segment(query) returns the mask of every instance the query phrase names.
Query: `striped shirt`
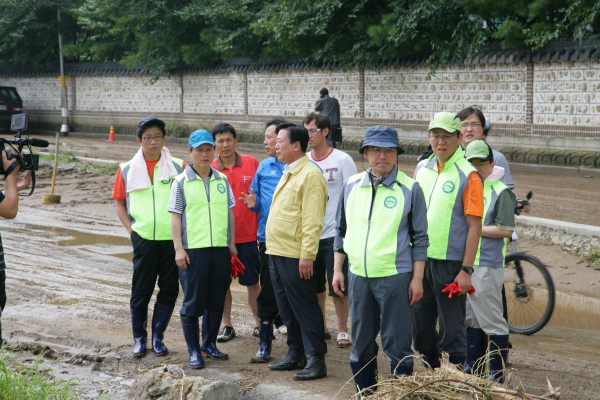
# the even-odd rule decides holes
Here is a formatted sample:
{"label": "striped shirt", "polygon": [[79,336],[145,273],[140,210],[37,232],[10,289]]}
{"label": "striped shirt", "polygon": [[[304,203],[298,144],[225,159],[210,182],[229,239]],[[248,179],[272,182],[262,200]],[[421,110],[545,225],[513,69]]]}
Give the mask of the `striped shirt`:
{"label": "striped shirt", "polygon": [[[172,184],[171,189],[171,195],[168,207],[168,212],[173,212],[179,214],[183,214],[186,207],[186,202],[182,192],[181,191],[180,186],[176,184]],[[208,201],[210,202],[210,178],[212,175],[212,168],[209,173],[209,177],[206,179],[201,178],[198,174],[199,178],[203,180]],[[236,206],[236,202],[230,185],[227,185],[228,189],[228,200],[229,208],[231,209]]]}

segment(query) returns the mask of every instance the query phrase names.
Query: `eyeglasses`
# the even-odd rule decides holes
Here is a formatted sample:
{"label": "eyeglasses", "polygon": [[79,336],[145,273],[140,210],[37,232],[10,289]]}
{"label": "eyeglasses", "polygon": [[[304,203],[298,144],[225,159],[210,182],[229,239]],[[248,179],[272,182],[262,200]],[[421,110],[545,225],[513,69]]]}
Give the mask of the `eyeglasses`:
{"label": "eyeglasses", "polygon": [[436,142],[442,140],[445,142],[446,142],[454,138],[456,138],[459,136],[457,135],[449,135],[439,136],[429,134],[430,141],[431,140]]}
{"label": "eyeglasses", "polygon": [[323,129],[312,129],[308,130],[309,134],[314,134],[322,130]]}
{"label": "eyeglasses", "polygon": [[153,140],[156,142],[160,142],[162,141],[164,137],[162,135],[160,136],[148,136],[142,137],[142,140],[145,142],[152,142]]}
{"label": "eyeglasses", "polygon": [[461,123],[461,127],[464,128],[469,128],[467,127],[476,128],[481,126],[481,123],[477,122],[474,122],[472,123]]}
{"label": "eyeglasses", "polygon": [[396,153],[397,153],[397,149],[394,147],[387,148],[373,147],[367,147],[367,151],[376,153],[380,155],[382,153],[385,155],[390,155]]}

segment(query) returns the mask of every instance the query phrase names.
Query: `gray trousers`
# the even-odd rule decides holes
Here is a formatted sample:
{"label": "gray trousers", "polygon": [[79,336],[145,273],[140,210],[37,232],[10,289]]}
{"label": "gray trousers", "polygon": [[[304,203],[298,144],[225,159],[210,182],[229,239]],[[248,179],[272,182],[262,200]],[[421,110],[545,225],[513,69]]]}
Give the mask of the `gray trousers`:
{"label": "gray trousers", "polygon": [[[447,293],[441,293],[447,283],[452,283],[461,270],[462,261],[427,259],[423,283],[424,294],[422,299],[414,305],[415,339],[415,349],[421,353],[439,349],[445,351],[451,356],[466,357],[466,332],[464,324],[466,315],[466,295],[453,297],[449,299]],[[436,323],[439,318],[439,334],[436,328]]]}
{"label": "gray trousers", "polygon": [[310,279],[301,279],[299,271],[299,259],[277,256],[270,256],[270,269],[271,279],[276,298],[278,310],[282,320],[288,329],[287,338],[288,347],[302,350],[309,355],[322,355],[327,353],[327,346],[324,340],[324,330],[323,315],[318,302],[317,294],[315,293],[316,283],[314,274]]}
{"label": "gray trousers", "polygon": [[[352,323],[352,336],[354,343],[350,358],[351,362],[367,362],[378,355],[378,346],[375,339],[380,332],[383,349],[394,365],[409,365],[413,363],[411,346],[412,340],[412,329],[413,311],[408,298],[408,289],[413,273],[404,273],[382,278],[367,278],[355,275],[349,272],[349,306]],[[408,358],[401,362],[407,355]]]}

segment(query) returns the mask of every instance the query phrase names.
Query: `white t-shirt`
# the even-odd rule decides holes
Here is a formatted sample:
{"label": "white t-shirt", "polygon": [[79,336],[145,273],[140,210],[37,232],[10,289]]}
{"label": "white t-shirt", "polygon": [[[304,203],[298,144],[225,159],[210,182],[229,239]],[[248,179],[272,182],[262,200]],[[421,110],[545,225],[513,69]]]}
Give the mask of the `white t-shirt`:
{"label": "white t-shirt", "polygon": [[334,237],[336,235],[335,224],[335,220],[341,193],[343,186],[350,177],[357,174],[356,166],[351,156],[337,149],[332,149],[328,156],[321,160],[317,160],[312,157],[312,152],[307,153],[309,159],[318,165],[321,169],[328,184],[328,199],[323,230],[321,237],[323,239]]}

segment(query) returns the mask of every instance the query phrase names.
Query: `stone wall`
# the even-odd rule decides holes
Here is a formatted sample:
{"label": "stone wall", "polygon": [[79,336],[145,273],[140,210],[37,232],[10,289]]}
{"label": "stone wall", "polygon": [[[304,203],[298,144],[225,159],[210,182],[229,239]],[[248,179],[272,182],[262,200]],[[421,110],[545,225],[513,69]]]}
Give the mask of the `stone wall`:
{"label": "stone wall", "polygon": [[584,61],[555,61],[553,62],[543,62],[535,65],[533,88],[534,93],[533,114],[533,133],[557,136],[569,136],[600,137],[600,93],[600,62]]}
{"label": "stone wall", "polygon": [[[401,137],[408,139],[423,139],[429,121],[434,113],[440,111],[457,111],[468,105],[478,104],[493,123],[491,142],[510,146],[555,149],[600,150],[600,94],[600,61],[539,61],[535,62],[493,62],[441,66],[434,75],[427,66],[387,66],[377,71],[280,67],[251,70],[244,68],[207,72],[183,72],[151,82],[149,76],[123,71],[104,74],[80,74],[68,77],[71,118],[78,124],[108,124],[135,125],[140,117],[153,113],[171,121],[192,127],[226,121],[236,124],[240,129],[260,131],[265,121],[273,116],[282,116],[297,122],[312,110],[320,89],[325,86],[340,102],[345,136],[363,136],[365,127],[383,123],[397,128]],[[16,86],[23,98],[25,110],[32,114],[32,121],[60,122],[59,82],[57,77],[0,75],[0,85]]]}
{"label": "stone wall", "polygon": [[148,77],[138,76],[77,76],[75,78],[76,100],[75,111],[89,111],[113,113],[118,112],[134,112],[143,114],[154,113],[174,113],[180,111],[180,102],[177,90],[179,81],[174,78],[165,78],[151,84]]}

